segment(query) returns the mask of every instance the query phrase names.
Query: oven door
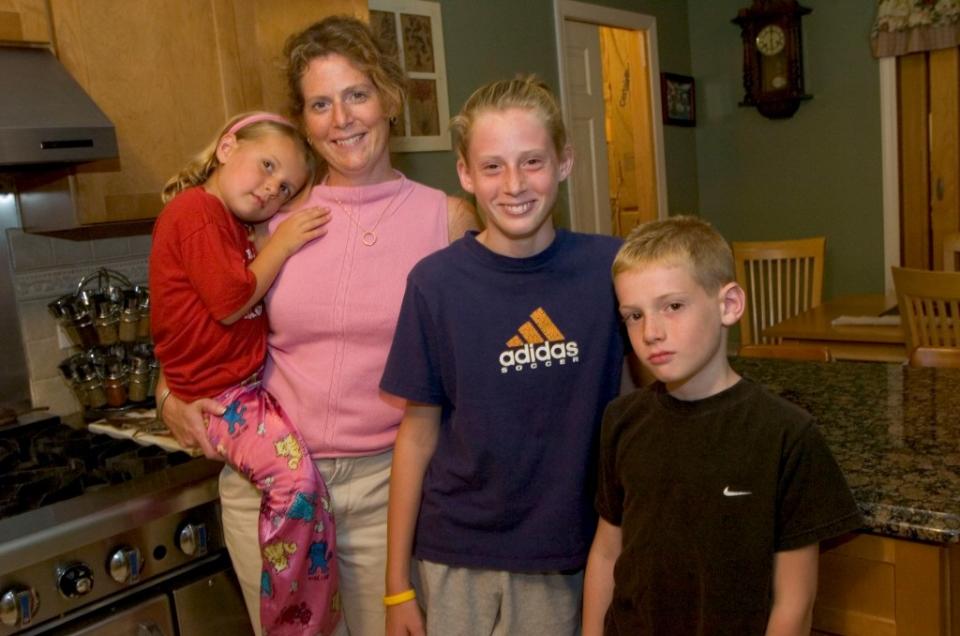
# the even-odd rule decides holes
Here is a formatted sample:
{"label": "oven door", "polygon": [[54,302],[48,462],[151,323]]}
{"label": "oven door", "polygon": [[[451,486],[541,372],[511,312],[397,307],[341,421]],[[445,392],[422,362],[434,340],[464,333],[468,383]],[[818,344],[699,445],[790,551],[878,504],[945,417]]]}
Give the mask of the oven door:
{"label": "oven door", "polygon": [[252,636],[254,632],[251,627],[239,584],[232,570],[218,572],[172,590],[174,602],[176,622],[181,636]]}
{"label": "oven door", "polygon": [[170,598],[165,594],[160,594],[122,610],[112,611],[96,620],[79,625],[66,626],[62,631],[56,631],[56,635],[69,636],[176,636],[173,625]]}

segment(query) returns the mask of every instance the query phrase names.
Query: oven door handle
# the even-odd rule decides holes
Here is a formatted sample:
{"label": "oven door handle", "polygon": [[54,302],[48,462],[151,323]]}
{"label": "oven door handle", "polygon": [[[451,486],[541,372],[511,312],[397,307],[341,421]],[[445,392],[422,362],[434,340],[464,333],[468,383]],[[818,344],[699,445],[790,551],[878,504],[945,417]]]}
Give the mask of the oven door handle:
{"label": "oven door handle", "polygon": [[163,631],[155,622],[147,622],[145,623],[139,623],[137,627],[137,636],[165,636]]}

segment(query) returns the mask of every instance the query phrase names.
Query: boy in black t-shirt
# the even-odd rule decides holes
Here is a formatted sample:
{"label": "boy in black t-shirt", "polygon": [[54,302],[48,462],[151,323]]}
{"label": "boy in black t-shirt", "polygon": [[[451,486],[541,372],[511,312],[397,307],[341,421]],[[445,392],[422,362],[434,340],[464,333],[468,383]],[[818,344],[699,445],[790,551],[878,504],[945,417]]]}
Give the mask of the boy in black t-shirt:
{"label": "boy in black t-shirt", "polygon": [[710,225],[693,217],[675,217],[641,226],[630,235],[616,257],[612,271],[620,309],[636,355],[658,382],[613,401],[605,411],[601,441],[600,474],[596,504],[601,518],[588,561],[584,594],[584,636],[623,634],[722,634],[741,635],[808,634],[816,591],[819,542],[857,528],[862,520],[843,477],[809,414],[735,373],[726,357],[727,332],[742,316],[746,296],[735,280],[732,254],[726,241]]}

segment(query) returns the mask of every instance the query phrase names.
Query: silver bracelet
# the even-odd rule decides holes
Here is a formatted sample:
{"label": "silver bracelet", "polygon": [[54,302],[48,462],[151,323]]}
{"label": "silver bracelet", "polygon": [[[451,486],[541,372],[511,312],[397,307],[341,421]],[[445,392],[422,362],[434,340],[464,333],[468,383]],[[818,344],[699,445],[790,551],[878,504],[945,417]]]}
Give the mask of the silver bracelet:
{"label": "silver bracelet", "polygon": [[163,423],[162,412],[163,407],[166,399],[170,396],[171,392],[169,388],[166,388],[161,394],[157,402],[156,413],[156,421]]}

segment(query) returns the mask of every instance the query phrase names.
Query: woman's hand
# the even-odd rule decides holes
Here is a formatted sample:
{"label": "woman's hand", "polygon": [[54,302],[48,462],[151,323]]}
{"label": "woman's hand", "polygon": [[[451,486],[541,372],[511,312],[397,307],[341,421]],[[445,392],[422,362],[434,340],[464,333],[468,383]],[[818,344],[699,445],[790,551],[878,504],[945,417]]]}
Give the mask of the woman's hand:
{"label": "woman's hand", "polygon": [[426,632],[422,615],[416,600],[411,600],[400,604],[388,607],[386,611],[386,636],[425,636]]}
{"label": "woman's hand", "polygon": [[[188,449],[197,448],[201,449],[207,458],[222,461],[223,457],[216,451],[206,434],[206,421],[208,414],[217,415],[222,415],[225,409],[222,405],[212,399],[202,398],[189,403],[183,401],[171,393],[158,406],[157,416],[168,428],[173,436],[181,446]],[[167,389],[165,381],[162,377],[157,386],[157,393],[161,395]],[[158,409],[162,405],[162,412]]]}

